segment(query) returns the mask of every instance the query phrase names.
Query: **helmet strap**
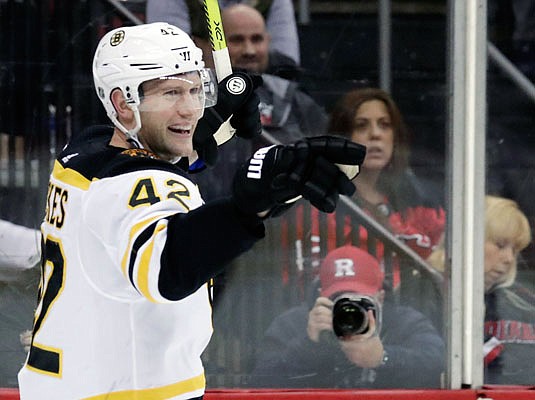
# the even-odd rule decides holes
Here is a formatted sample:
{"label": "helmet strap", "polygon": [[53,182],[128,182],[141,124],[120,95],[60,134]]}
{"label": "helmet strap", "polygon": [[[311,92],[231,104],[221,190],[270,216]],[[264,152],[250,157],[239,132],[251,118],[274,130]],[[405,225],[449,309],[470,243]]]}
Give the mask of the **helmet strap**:
{"label": "helmet strap", "polygon": [[126,135],[126,139],[130,144],[139,149],[144,149],[140,142],[137,134],[141,128],[141,123],[140,114],[138,109],[136,105],[129,105],[133,112],[134,112],[134,116],[136,124],[132,129],[127,129],[117,118],[116,114],[109,115],[109,117],[117,128],[118,128]]}

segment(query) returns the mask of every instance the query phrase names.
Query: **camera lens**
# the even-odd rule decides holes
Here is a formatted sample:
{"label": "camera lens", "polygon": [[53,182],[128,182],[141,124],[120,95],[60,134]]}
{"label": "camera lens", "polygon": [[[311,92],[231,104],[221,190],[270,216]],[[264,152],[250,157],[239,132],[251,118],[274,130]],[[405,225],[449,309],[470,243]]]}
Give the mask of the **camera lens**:
{"label": "camera lens", "polygon": [[333,330],[338,337],[341,337],[365,333],[368,329],[368,317],[366,309],[364,308],[357,302],[347,298],[343,298],[337,301],[336,300],[333,310]]}

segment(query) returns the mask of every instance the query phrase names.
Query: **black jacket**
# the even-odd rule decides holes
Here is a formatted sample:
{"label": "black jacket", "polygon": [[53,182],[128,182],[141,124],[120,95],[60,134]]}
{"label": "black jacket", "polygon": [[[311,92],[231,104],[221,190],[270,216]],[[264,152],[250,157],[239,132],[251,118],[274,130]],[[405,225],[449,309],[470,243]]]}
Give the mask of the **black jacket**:
{"label": "black jacket", "polygon": [[535,381],[535,295],[519,285],[515,285],[509,288],[501,288],[493,290],[485,295],[486,312],[485,317],[485,343],[494,338],[502,343],[497,349],[496,358],[486,356],[485,363],[485,383],[494,384],[510,384],[533,385]]}

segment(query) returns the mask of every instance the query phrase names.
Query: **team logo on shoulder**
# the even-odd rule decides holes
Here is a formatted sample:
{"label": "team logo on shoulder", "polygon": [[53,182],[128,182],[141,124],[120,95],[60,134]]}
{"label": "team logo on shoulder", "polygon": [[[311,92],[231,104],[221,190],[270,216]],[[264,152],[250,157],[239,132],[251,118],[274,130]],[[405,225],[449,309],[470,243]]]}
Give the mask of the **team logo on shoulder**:
{"label": "team logo on shoulder", "polygon": [[112,46],[116,46],[120,44],[124,39],[125,38],[125,34],[124,30],[120,30],[116,32],[115,32],[110,39],[110,45]]}
{"label": "team logo on shoulder", "polygon": [[229,92],[234,95],[238,95],[242,94],[245,90],[246,88],[246,84],[245,80],[241,77],[237,76],[237,77],[230,78],[226,84],[226,87]]}
{"label": "team logo on shoulder", "polygon": [[154,159],[158,159],[158,157],[153,153],[145,149],[140,149],[136,148],[134,149],[130,149],[124,150],[121,154],[127,155],[133,157],[145,157]]}

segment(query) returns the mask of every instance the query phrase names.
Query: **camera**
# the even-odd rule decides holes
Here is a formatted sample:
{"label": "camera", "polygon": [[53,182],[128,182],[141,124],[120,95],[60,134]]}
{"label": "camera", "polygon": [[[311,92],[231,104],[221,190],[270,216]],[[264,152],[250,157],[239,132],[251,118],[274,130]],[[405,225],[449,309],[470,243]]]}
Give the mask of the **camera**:
{"label": "camera", "polygon": [[338,338],[367,333],[369,329],[369,323],[368,310],[372,310],[376,321],[378,320],[377,316],[379,308],[375,299],[369,296],[353,295],[349,295],[346,293],[334,300],[333,315],[332,323],[334,332]]}

